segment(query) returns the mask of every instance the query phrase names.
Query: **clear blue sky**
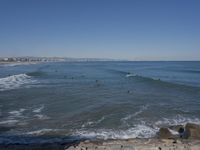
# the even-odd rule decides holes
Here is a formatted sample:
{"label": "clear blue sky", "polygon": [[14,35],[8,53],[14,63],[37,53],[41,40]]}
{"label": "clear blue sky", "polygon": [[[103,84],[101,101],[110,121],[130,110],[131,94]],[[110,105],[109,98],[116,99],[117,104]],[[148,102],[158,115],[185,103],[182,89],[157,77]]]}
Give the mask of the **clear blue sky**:
{"label": "clear blue sky", "polygon": [[200,60],[200,0],[53,0],[0,0],[0,56],[55,56],[78,57],[112,58],[138,60]]}

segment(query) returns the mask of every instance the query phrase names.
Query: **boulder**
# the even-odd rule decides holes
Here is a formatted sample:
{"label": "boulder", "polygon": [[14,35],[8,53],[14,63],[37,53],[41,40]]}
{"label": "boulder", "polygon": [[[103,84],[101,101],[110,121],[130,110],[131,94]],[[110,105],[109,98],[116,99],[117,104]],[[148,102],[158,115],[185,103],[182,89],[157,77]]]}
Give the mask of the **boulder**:
{"label": "boulder", "polygon": [[168,128],[160,128],[158,135],[160,139],[168,139],[173,138],[173,135]]}
{"label": "boulder", "polygon": [[185,130],[184,135],[185,138],[196,139],[200,139],[200,125],[195,124],[191,123],[187,123],[185,126]]}

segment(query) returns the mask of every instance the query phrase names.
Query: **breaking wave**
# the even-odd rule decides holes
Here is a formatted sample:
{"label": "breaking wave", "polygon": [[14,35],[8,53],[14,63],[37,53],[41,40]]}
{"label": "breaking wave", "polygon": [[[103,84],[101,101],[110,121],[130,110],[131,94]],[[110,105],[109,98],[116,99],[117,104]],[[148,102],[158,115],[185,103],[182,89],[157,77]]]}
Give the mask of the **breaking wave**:
{"label": "breaking wave", "polygon": [[3,78],[0,78],[0,91],[4,91],[9,90],[16,89],[24,85],[36,83],[36,80],[34,80],[31,78],[32,77],[25,74],[17,74],[19,75],[14,75]]}
{"label": "breaking wave", "polygon": [[172,118],[163,118],[160,120],[155,122],[155,125],[161,127],[165,126],[178,125],[185,125],[185,124],[190,122],[191,123],[200,124],[200,118],[195,118],[197,117],[191,118],[192,117],[188,118],[190,117],[184,117],[180,115],[178,115]]}
{"label": "breaking wave", "polygon": [[138,75],[134,74],[128,73],[127,75],[126,73],[126,77],[134,77]]}
{"label": "breaking wave", "polygon": [[[186,123],[191,123],[200,124],[200,118],[189,118],[179,115],[176,116],[172,118],[163,118],[157,121],[153,122],[148,122],[142,121],[126,129],[107,129],[103,128],[101,129],[97,129],[87,128],[89,129],[84,128],[75,131],[74,135],[79,135],[80,137],[87,138],[107,139],[120,139],[139,138],[149,138],[156,137],[158,132],[161,127],[168,127],[171,131],[173,134],[177,134],[177,132],[173,130],[170,129],[171,126],[182,125],[186,125]],[[144,110],[147,109],[147,106],[146,106],[142,108],[137,112],[131,116],[132,118],[135,114],[136,116],[139,114]],[[121,119],[125,119],[121,121],[125,121],[131,118],[128,117],[127,118],[123,118]]]}
{"label": "breaking wave", "polygon": [[148,77],[140,75],[130,73],[126,73],[125,76],[125,77],[134,79],[135,81],[139,82],[143,82],[147,84],[155,85],[160,86],[175,87],[180,87],[193,88],[199,90],[199,86],[195,86],[190,84],[180,83],[169,81],[161,80],[160,78],[156,78]]}
{"label": "breaking wave", "polygon": [[126,130],[121,130],[103,129],[99,129],[95,131],[83,131],[85,130],[78,131],[74,134],[78,135],[77,134],[81,136],[81,137],[88,138],[107,139],[121,139],[138,138],[149,138],[155,136],[159,129],[160,128],[155,128],[142,124],[138,125],[135,125],[137,126],[130,128]]}

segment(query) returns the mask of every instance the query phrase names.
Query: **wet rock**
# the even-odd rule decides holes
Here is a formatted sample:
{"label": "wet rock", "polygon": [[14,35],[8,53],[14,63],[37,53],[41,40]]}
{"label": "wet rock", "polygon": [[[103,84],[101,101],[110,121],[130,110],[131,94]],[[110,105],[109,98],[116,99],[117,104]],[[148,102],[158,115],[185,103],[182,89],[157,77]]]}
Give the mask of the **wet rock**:
{"label": "wet rock", "polygon": [[184,126],[182,125],[173,125],[175,126],[170,126],[169,129],[170,129],[177,132],[177,135],[173,135],[176,136],[176,138],[184,138],[185,130]]}
{"label": "wet rock", "polygon": [[178,131],[180,139],[181,138],[185,137],[184,136],[185,130],[183,127],[180,127]]}
{"label": "wet rock", "polygon": [[191,123],[187,123],[185,127],[184,137],[186,138],[195,139],[200,139],[200,125],[195,124]]}
{"label": "wet rock", "polygon": [[173,135],[168,128],[160,128],[158,135],[160,139],[168,139],[173,138]]}
{"label": "wet rock", "polygon": [[168,127],[172,130],[177,131],[175,132],[179,132],[181,128],[185,128],[184,127],[183,125],[176,125]]}

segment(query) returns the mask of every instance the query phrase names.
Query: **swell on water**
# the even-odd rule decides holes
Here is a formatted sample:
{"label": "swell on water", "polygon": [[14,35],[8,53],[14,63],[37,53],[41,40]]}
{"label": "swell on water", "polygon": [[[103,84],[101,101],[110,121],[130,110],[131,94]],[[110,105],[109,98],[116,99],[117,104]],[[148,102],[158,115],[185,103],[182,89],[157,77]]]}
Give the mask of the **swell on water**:
{"label": "swell on water", "polygon": [[35,83],[36,81],[37,80],[33,80],[32,77],[26,74],[16,74],[18,75],[7,76],[9,77],[0,78],[0,91],[4,91],[9,90],[16,89],[24,85],[31,84],[31,83]]}
{"label": "swell on water", "polygon": [[[86,138],[108,139],[120,139],[139,138],[151,138],[156,136],[158,132],[161,127],[169,127],[179,125],[186,125],[186,123],[191,123],[200,124],[200,118],[192,117],[193,118],[180,115],[176,115],[172,117],[166,118],[161,118],[152,122],[150,121],[141,120],[133,125],[129,125],[128,126],[127,121],[139,115],[143,112],[148,110],[149,109],[149,105],[142,105],[139,110],[134,113],[130,114],[125,117],[121,118],[121,125],[126,127],[122,129],[115,129],[99,128],[97,129],[91,128],[94,124],[96,125],[100,124],[105,120],[106,116],[104,116],[95,122],[89,121],[83,124],[81,128],[82,129],[77,130],[74,132],[74,136],[78,136]],[[173,134],[179,134],[175,131],[173,131]]]}
{"label": "swell on water", "polygon": [[110,69],[108,71],[112,73],[118,74],[122,76],[128,78],[136,80],[134,81],[143,82],[149,84],[154,84],[163,86],[178,87],[195,88],[199,89],[199,86],[186,84],[182,83],[175,82],[169,81],[165,81],[159,78],[154,78],[146,76],[141,75],[134,73],[125,71]]}
{"label": "swell on water", "polygon": [[154,84],[162,86],[178,87],[184,87],[188,88],[186,87],[190,88],[199,89],[199,87],[198,86],[183,84],[185,83],[180,83],[169,81],[165,81],[159,78],[155,78],[144,76],[129,72],[118,70],[109,70],[110,72],[115,73],[116,73],[127,78],[133,79],[138,82],[143,82],[149,84]]}
{"label": "swell on water", "polygon": [[125,130],[104,129],[90,130],[80,130],[75,132],[75,135],[78,135],[85,138],[89,138],[106,139],[121,139],[138,138],[149,138],[155,136],[158,130],[158,128],[154,128],[146,125],[144,124],[137,124],[135,126]]}

